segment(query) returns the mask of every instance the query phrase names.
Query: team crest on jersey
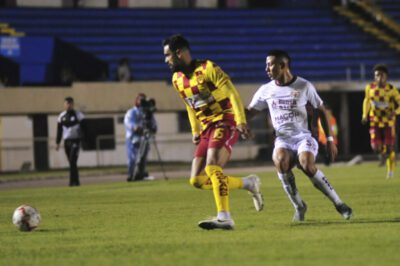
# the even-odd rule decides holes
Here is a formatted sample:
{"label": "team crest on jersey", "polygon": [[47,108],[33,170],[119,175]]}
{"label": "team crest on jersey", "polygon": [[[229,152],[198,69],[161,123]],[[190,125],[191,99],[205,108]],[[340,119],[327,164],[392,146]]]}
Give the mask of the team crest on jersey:
{"label": "team crest on jersey", "polygon": [[204,74],[200,71],[199,71],[197,72],[196,73],[196,77],[197,81],[199,84],[203,84],[205,80]]}
{"label": "team crest on jersey", "polygon": [[293,90],[291,94],[294,98],[298,98],[300,95],[300,91],[296,90]]}

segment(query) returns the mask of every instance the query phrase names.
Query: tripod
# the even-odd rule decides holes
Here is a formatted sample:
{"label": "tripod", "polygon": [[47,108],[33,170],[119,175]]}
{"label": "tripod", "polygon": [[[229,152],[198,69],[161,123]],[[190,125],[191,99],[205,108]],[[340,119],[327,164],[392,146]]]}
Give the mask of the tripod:
{"label": "tripod", "polygon": [[166,174],[163,161],[162,161],[160,153],[157,144],[154,134],[147,129],[145,129],[142,136],[140,138],[139,147],[135,161],[135,164],[133,170],[132,176],[134,180],[140,180],[135,178],[139,176],[143,176],[145,173],[145,167],[147,154],[149,149],[150,143],[153,143],[153,145],[155,149],[161,169],[163,174],[164,180],[168,180],[168,178]]}

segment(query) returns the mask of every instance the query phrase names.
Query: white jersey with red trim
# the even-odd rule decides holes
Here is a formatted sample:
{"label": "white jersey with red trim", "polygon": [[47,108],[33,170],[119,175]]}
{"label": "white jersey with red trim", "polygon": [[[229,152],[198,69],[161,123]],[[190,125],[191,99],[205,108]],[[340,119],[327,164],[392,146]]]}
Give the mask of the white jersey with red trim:
{"label": "white jersey with red trim", "polygon": [[323,103],[314,86],[308,81],[300,77],[295,77],[291,83],[283,86],[277,85],[275,81],[272,81],[261,86],[254,95],[248,109],[254,109],[260,111],[267,109],[269,110],[276,136],[284,139],[293,138],[299,138],[311,134],[308,128],[308,121],[307,117],[306,104],[309,103],[315,108],[320,107]]}

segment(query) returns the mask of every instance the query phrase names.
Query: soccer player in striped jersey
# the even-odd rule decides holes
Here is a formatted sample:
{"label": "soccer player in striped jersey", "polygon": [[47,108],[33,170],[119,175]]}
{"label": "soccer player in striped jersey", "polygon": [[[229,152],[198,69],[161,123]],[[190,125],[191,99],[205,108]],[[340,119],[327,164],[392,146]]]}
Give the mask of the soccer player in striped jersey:
{"label": "soccer player in striped jersey", "polygon": [[387,82],[389,72],[387,66],[379,64],[374,67],[374,81],[366,86],[365,91],[365,96],[363,102],[362,124],[366,124],[369,118],[370,130],[369,128],[371,145],[374,152],[382,155],[386,159],[387,171],[386,177],[390,178],[394,177],[395,163],[396,158],[394,146],[395,142],[395,133],[396,115],[400,115],[400,94],[396,88],[391,84]]}
{"label": "soccer player in striped jersey", "polygon": [[261,86],[254,95],[252,100],[248,107],[248,117],[250,118],[267,109],[269,111],[276,136],[273,154],[273,159],[278,175],[283,187],[295,209],[293,221],[304,221],[307,206],[300,196],[296,186],[295,179],[292,169],[296,164],[309,178],[317,189],[321,191],[334,205],[339,213],[346,219],[350,219],[352,215],[352,209],[342,201],[322,171],[315,166],[315,159],[318,152],[318,143],[312,136],[309,127],[309,113],[306,106],[310,104],[318,113],[328,141],[327,148],[330,158],[334,159],[337,153],[337,148],[333,142],[332,131],[329,122],[329,116],[314,86],[308,81],[291,73],[290,66],[291,59],[285,51],[279,50],[269,51],[266,61],[266,71],[271,81]]}
{"label": "soccer player in striped jersey", "polygon": [[260,190],[260,178],[254,175],[243,178],[228,176],[224,173],[223,168],[230,158],[232,147],[236,142],[240,134],[245,138],[249,137],[249,133],[243,105],[239,95],[229,77],[223,70],[210,60],[196,60],[191,57],[189,42],[182,35],[173,35],[163,40],[163,46],[165,61],[173,73],[172,82],[173,86],[180,96],[185,104],[192,130],[192,141],[196,146],[191,172],[190,184],[199,189],[212,190],[217,208],[217,217],[199,222],[199,227],[206,229],[223,229],[230,230],[234,228],[234,222],[230,214],[229,193],[230,189],[245,189],[251,193],[256,210],[261,211],[263,207],[263,200]]}

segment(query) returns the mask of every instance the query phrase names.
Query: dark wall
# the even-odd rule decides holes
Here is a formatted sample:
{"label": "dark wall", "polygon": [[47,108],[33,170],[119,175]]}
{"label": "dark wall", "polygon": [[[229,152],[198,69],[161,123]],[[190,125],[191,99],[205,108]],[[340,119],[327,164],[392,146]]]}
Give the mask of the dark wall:
{"label": "dark wall", "polygon": [[33,126],[34,146],[34,164],[36,170],[49,170],[49,160],[48,139],[47,141],[48,135],[48,125],[47,114],[36,114],[32,116],[33,122]]}
{"label": "dark wall", "polygon": [[370,147],[369,129],[368,125],[361,125],[362,109],[362,105],[364,96],[364,92],[353,92],[348,94],[348,98],[349,108],[351,113],[350,120],[350,137],[351,139],[350,146],[352,153],[356,154],[359,153],[371,153],[372,151]]}
{"label": "dark wall", "polygon": [[19,83],[19,65],[15,62],[5,57],[1,56],[0,57],[0,80],[7,86],[17,86]]}

